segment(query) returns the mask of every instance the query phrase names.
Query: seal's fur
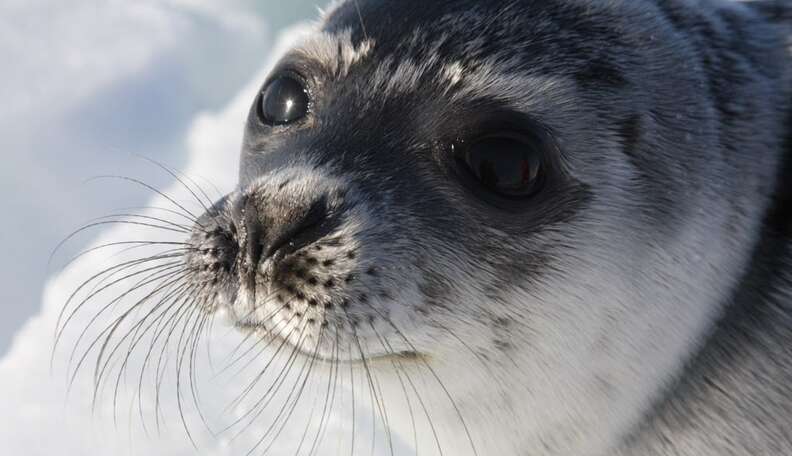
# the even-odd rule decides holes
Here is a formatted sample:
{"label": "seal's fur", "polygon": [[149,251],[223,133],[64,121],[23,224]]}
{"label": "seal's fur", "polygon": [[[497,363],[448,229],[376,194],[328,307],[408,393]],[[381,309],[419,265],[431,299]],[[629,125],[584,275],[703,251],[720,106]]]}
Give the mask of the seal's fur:
{"label": "seal's fur", "polygon": [[[248,122],[237,191],[217,202],[196,224],[185,263],[192,289],[213,309],[224,306],[241,327],[256,328],[313,359],[329,361],[328,386],[339,364],[368,379],[373,407],[395,434],[409,431],[404,417],[388,416],[385,406],[407,399],[413,426],[419,403],[432,427],[417,444],[423,453],[502,455],[792,455],[792,198],[790,8],[789,2],[732,2],[717,0],[405,0],[401,1],[354,0],[331,7],[316,33],[289,53],[271,75],[299,74],[311,99],[309,115],[292,125],[262,125],[254,103]],[[548,138],[551,175],[545,189],[530,199],[504,201],[471,189],[454,169],[453,145],[503,126],[540,132]],[[438,438],[441,429],[453,429],[457,438]]]}
{"label": "seal's fur", "polygon": [[[322,197],[334,223],[316,243],[322,252],[302,251],[323,269],[297,258],[284,273],[265,269],[260,287],[267,296],[285,285],[289,309],[232,289],[227,300],[237,315],[253,315],[254,324],[282,330],[264,319],[282,323],[294,346],[304,343],[295,333],[306,316],[335,329],[335,340],[363,340],[370,351],[348,349],[340,358],[376,357],[376,339],[387,339],[393,351],[416,352],[427,360],[452,399],[435,421],[462,422],[471,439],[445,448],[456,455],[475,448],[479,454],[572,454],[579,455],[622,454],[782,454],[792,451],[790,414],[792,378],[787,183],[790,94],[790,66],[785,3],[662,0],[652,1],[444,1],[343,2],[327,13],[322,30],[286,57],[275,73],[294,68],[308,79],[313,111],[303,123],[283,129],[260,127],[251,113],[240,175],[240,191],[229,201],[254,201],[265,226],[284,227]],[[445,145],[505,113],[511,123],[519,114],[549,132],[557,146],[558,177],[551,191],[504,209],[474,197],[449,174]],[[318,326],[308,330],[319,354],[332,359],[338,346],[323,338]],[[329,286],[319,290],[290,273],[295,270]],[[457,368],[478,364],[481,372],[454,379]]]}

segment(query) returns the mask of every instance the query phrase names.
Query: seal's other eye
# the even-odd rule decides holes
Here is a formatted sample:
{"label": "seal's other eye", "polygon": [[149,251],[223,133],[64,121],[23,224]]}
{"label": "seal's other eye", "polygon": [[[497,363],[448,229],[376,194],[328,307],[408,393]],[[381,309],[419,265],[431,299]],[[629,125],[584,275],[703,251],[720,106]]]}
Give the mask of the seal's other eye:
{"label": "seal's other eye", "polygon": [[285,75],[275,79],[262,91],[258,104],[258,113],[262,122],[271,125],[281,125],[291,123],[304,117],[308,113],[309,101],[308,94],[302,83],[292,76]]}
{"label": "seal's other eye", "polygon": [[543,147],[540,140],[524,135],[506,133],[486,136],[460,146],[455,146],[456,158],[483,187],[499,195],[507,197],[523,197],[532,196],[540,190],[544,181]]}

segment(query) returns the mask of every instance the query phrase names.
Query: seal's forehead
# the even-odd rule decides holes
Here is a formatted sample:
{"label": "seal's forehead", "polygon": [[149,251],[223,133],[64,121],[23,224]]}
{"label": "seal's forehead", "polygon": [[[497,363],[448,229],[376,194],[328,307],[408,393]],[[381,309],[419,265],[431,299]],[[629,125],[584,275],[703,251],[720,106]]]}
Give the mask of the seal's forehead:
{"label": "seal's forehead", "polygon": [[496,65],[501,71],[537,75],[550,75],[573,78],[580,84],[616,89],[627,84],[629,79],[624,70],[635,57],[636,42],[642,33],[655,33],[635,24],[643,16],[641,8],[628,6],[616,8],[609,2],[592,2],[588,0],[494,0],[483,2],[464,0],[402,0],[398,2],[377,0],[351,0],[339,4],[326,13],[319,38],[309,43],[314,49],[304,49],[324,63],[345,68],[368,57],[384,63],[395,64],[406,61],[419,62],[424,69],[450,75],[459,74],[462,69],[473,70],[482,65]]}
{"label": "seal's forehead", "polygon": [[594,86],[598,93],[619,91],[629,84],[631,64],[635,67],[635,47],[628,44],[629,36],[623,32],[624,17],[612,17],[612,8],[590,6],[583,8],[584,0],[495,0],[484,2],[457,0],[439,0],[425,3],[414,0],[402,0],[397,3],[372,0],[355,0],[341,3],[326,13],[318,30],[291,51],[291,56],[311,63],[306,66],[308,74],[318,69],[324,82],[333,82],[334,88],[367,86],[366,97],[378,100],[428,97],[435,99],[440,96],[448,104],[459,102],[472,104],[479,100],[494,101],[521,111],[542,115],[542,106],[556,108]]}
{"label": "seal's forehead", "polygon": [[346,75],[352,66],[369,56],[375,44],[374,39],[366,38],[355,43],[352,38],[352,30],[348,29],[334,33],[321,30],[304,38],[287,54],[291,57],[307,61],[321,68],[324,73],[338,77]]}
{"label": "seal's forehead", "polygon": [[[477,59],[456,56],[442,51],[452,37],[448,34],[441,34],[430,41],[420,40],[424,36],[420,28],[404,35],[397,52],[388,52],[387,46],[375,36],[369,35],[356,39],[354,30],[348,28],[335,31],[319,30],[303,39],[288,54],[286,60],[296,60],[304,63],[308,71],[320,73],[326,81],[366,85],[369,97],[380,101],[416,95],[421,87],[427,88],[450,104],[478,99],[499,102],[516,110],[538,112],[538,105],[553,106],[552,98],[566,99],[577,90],[571,81],[549,73],[513,71],[523,63],[520,58],[507,52],[483,56]],[[470,46],[481,44],[474,39]],[[525,92],[528,87],[533,90],[529,93]]]}

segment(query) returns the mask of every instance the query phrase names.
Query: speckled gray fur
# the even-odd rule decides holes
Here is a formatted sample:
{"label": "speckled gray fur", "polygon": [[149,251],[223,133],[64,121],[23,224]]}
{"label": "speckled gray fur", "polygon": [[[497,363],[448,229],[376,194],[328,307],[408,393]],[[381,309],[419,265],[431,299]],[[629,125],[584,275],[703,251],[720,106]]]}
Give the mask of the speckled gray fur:
{"label": "speckled gray fur", "polygon": [[[434,419],[450,423],[462,416],[472,438],[446,447],[446,454],[507,455],[660,456],[792,455],[792,5],[786,1],[735,2],[719,0],[362,0],[338,3],[326,13],[316,32],[286,55],[272,75],[291,70],[305,79],[312,104],[308,117],[293,125],[270,127],[259,123],[254,104],[246,129],[238,190],[206,213],[191,242],[201,250],[188,258],[194,280],[246,327],[260,327],[326,359],[381,356],[376,341],[386,339],[392,351],[424,355],[455,401]],[[447,147],[504,113],[542,130],[553,143],[555,178],[536,198],[500,207],[474,195],[456,177]],[[258,265],[245,265],[245,248],[282,252]],[[316,218],[304,240],[300,219]],[[481,370],[460,378],[459,366]],[[354,339],[373,349],[355,352]]]}

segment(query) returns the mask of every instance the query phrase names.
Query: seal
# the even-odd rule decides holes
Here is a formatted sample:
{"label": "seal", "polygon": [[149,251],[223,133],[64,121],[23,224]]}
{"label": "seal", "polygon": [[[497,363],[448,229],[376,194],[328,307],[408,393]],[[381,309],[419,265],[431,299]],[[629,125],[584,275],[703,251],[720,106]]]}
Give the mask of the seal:
{"label": "seal", "polygon": [[[790,3],[781,1],[594,0],[400,1],[361,0],[338,3],[325,14],[317,32],[289,52],[266,79],[248,117],[237,190],[216,202],[195,222],[182,263],[192,295],[209,311],[223,309],[240,329],[248,329],[272,348],[260,355],[262,364],[279,353],[305,361],[280,412],[313,405],[300,399],[306,378],[328,385],[320,422],[339,407],[335,387],[340,383],[368,394],[373,415],[385,426],[391,453],[398,436],[412,434],[421,454],[473,455],[792,455],[792,188]],[[354,437],[354,426],[347,452],[366,451]],[[338,419],[355,422],[354,395],[352,405]],[[282,412],[274,422],[288,423]]]}

